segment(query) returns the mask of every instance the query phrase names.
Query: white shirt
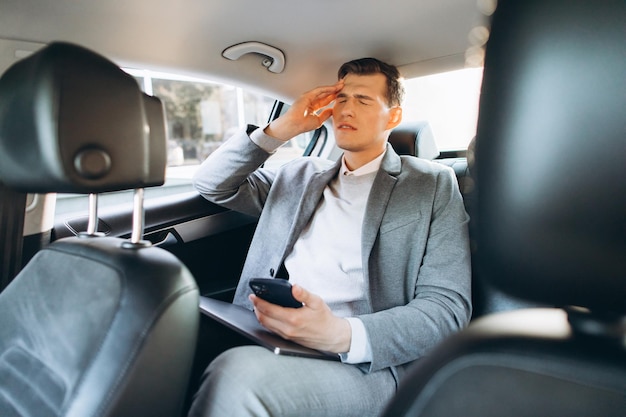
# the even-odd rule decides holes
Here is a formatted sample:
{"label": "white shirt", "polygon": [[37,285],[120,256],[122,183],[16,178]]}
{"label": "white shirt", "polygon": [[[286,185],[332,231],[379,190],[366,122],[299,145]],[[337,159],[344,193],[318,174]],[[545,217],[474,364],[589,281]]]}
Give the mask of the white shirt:
{"label": "white shirt", "polygon": [[[384,153],[367,164],[353,171],[348,170],[344,157],[338,176],[332,180],[324,190],[315,212],[285,260],[285,266],[290,276],[290,281],[321,297],[329,306],[336,316],[347,318],[352,330],[350,350],[341,356],[342,361],[348,363],[359,363],[371,361],[371,349],[365,328],[361,320],[352,316],[370,313],[369,289],[363,275],[362,246],[361,234],[365,209],[373,181],[384,157]],[[284,143],[264,134],[260,128],[251,134],[251,139],[266,151],[271,152]]]}

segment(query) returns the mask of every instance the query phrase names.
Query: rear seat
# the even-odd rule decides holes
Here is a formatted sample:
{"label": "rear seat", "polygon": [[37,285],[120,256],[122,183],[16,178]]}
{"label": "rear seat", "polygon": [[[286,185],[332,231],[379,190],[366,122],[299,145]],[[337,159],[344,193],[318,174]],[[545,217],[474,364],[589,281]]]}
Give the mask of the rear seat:
{"label": "rear seat", "polygon": [[466,157],[442,158],[437,146],[433,132],[428,122],[424,121],[417,122],[403,122],[390,133],[389,142],[397,153],[401,155],[410,155],[429,160],[449,166],[454,170],[458,181],[461,193],[464,195],[473,191],[473,181],[469,175],[468,163]]}
{"label": "rear seat", "polygon": [[403,122],[392,131],[389,138],[389,142],[397,153],[401,155],[411,155],[430,160],[437,158],[440,154],[434,136],[432,129],[427,121],[419,121],[417,122]]}
{"label": "rear seat", "polygon": [[[473,138],[469,145],[466,157],[441,157],[436,144],[432,130],[427,121],[403,123],[390,133],[389,142],[397,153],[403,155],[411,155],[426,159],[449,166],[454,170],[464,202],[465,208],[471,218],[476,197],[474,182],[470,172],[473,162],[474,148],[475,142]],[[538,305],[511,297],[493,288],[483,281],[473,262],[472,267],[473,301],[473,318],[501,311],[532,307],[536,307]],[[470,242],[473,259],[476,252],[475,219],[471,219],[470,224]]]}

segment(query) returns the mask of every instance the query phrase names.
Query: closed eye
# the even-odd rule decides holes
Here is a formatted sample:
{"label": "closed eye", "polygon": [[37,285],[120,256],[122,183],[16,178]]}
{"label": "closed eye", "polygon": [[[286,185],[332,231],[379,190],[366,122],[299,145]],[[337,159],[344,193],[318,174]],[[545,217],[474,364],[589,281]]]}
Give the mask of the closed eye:
{"label": "closed eye", "polygon": [[[371,105],[374,100],[374,99],[366,95],[357,94],[353,96],[360,104],[365,105]],[[348,99],[348,95],[346,94],[339,94],[337,97],[337,103],[341,104],[346,103]]]}
{"label": "closed eye", "polygon": [[345,103],[347,100],[347,95],[345,93],[343,93],[338,94],[336,99],[337,103]]}
{"label": "closed eye", "polygon": [[366,95],[364,95],[358,94],[354,96],[359,102],[360,104],[369,105],[374,101],[374,99]]}

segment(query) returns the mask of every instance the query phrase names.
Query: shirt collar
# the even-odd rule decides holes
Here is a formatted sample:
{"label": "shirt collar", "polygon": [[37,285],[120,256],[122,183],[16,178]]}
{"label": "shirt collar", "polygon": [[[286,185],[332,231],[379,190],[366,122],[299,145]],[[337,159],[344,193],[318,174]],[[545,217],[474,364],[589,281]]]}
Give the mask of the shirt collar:
{"label": "shirt collar", "polygon": [[386,149],[382,154],[366,164],[352,171],[349,170],[345,162],[345,156],[342,156],[341,163],[341,167],[340,171],[341,175],[350,175],[359,176],[368,174],[377,171],[380,167],[382,163],[382,160],[386,152]]}

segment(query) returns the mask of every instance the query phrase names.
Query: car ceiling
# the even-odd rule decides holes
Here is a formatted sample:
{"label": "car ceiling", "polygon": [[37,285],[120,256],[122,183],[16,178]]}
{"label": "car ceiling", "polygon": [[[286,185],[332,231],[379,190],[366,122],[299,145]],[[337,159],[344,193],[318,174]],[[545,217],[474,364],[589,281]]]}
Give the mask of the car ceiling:
{"label": "car ceiling", "polygon": [[[345,61],[366,56],[374,56],[398,66],[406,77],[462,68],[465,62],[465,53],[470,45],[468,35],[474,27],[484,24],[484,16],[479,12],[476,0],[395,0],[377,1],[351,0],[150,0],[2,0],[0,16],[0,38],[28,48],[53,41],[67,41],[80,44],[96,51],[124,66],[185,74],[247,87],[289,101],[306,89],[335,81],[337,67]],[[235,61],[224,59],[221,52],[228,47],[246,41],[255,41],[269,44],[283,51],[286,59],[285,70],[279,74],[272,73],[262,66],[260,56],[251,53]]]}

